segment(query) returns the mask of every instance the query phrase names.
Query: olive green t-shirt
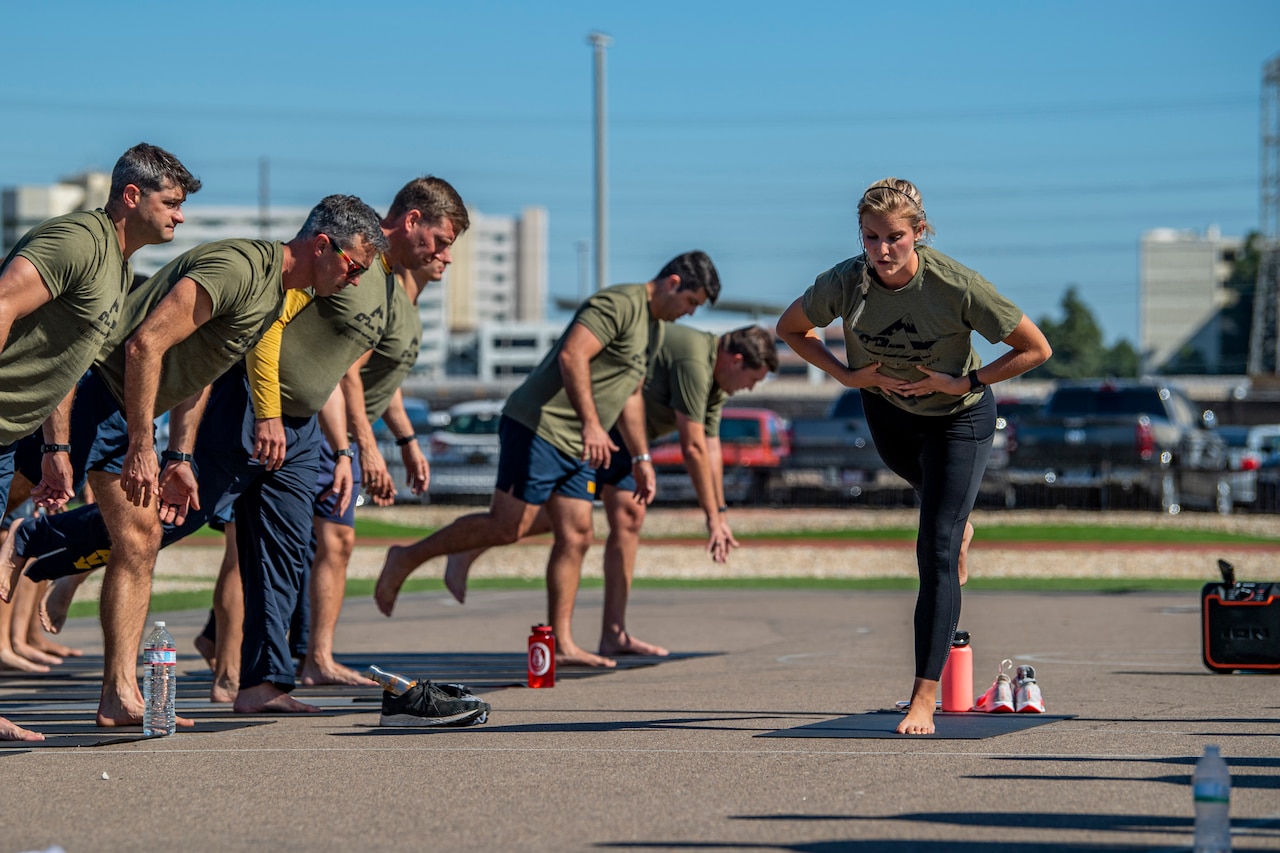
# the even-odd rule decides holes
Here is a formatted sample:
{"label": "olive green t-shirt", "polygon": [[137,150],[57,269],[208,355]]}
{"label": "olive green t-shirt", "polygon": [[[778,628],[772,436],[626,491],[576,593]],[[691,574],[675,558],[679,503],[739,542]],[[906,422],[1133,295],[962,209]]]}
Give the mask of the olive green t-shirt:
{"label": "olive green t-shirt", "polygon": [[280,344],[279,377],[282,413],[295,417],[309,417],[321,409],[345,373],[358,358],[377,344],[384,331],[391,288],[400,289],[393,275],[386,271],[380,259],[375,258],[373,265],[353,284],[328,297],[317,297],[284,327]]}
{"label": "olive green t-shirt", "polygon": [[[958,377],[982,365],[972,345],[971,332],[976,331],[993,344],[1011,335],[1024,313],[978,273],[925,246],[916,246],[920,262],[918,272],[906,286],[895,290],[884,287],[873,277],[855,328],[850,323],[862,298],[860,284],[865,255],[849,259],[820,274],[801,299],[807,319],[821,329],[837,318],[843,319],[849,369],[855,370],[879,361],[881,374],[913,381],[925,377],[916,364]],[[939,393],[909,398],[883,393],[884,398],[902,409],[926,415],[948,415],[970,407],[980,399],[980,393],[968,392],[959,397]]]}
{"label": "olive green t-shirt", "polygon": [[395,392],[412,369],[418,358],[422,331],[422,322],[417,308],[401,286],[396,286],[391,296],[386,327],[383,335],[361,371],[361,376],[368,419],[372,423],[384,414]]}
{"label": "olive green t-shirt", "polygon": [[284,299],[283,280],[284,248],[282,242],[235,238],[204,244],[180,255],[127,295],[112,346],[99,358],[99,373],[117,400],[123,404],[125,355],[123,343],[146,319],[150,312],[182,278],[192,278],[212,300],[212,317],[166,353],[157,396],[155,414],[161,414],[203,388],[243,358],[280,314]]}
{"label": "olive green t-shirt", "polygon": [[0,445],[8,444],[34,432],[86,372],[117,323],[123,298],[133,277],[130,265],[124,260],[114,224],[103,210],[70,213],[49,220],[33,228],[18,242],[3,263],[5,267],[18,255],[34,264],[53,299],[14,323],[0,353]]}
{"label": "olive green t-shirt", "polygon": [[646,416],[646,433],[651,440],[677,429],[677,413],[682,414],[694,422],[702,424],[708,437],[718,437],[722,409],[729,395],[714,383],[714,370],[719,342],[718,335],[674,323],[663,323],[663,340],[650,366],[643,391]]}
{"label": "olive green t-shirt", "polygon": [[581,324],[599,340],[604,348],[590,361],[590,372],[593,398],[601,424],[607,430],[613,427],[621,413],[626,400],[636,389],[645,376],[652,353],[650,347],[660,345],[662,332],[658,322],[650,316],[646,285],[616,285],[597,292],[581,305],[565,333],[524,382],[510,396],[504,409],[504,415],[525,426],[574,460],[582,457],[581,421],[565,390],[558,359],[570,330]]}

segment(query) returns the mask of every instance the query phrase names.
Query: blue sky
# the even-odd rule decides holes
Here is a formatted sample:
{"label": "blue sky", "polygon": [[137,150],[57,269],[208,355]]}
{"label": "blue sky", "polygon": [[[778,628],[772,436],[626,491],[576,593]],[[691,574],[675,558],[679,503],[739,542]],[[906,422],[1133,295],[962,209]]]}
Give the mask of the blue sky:
{"label": "blue sky", "polygon": [[[1166,227],[1242,235],[1258,225],[1259,111],[1262,64],[1280,52],[1280,3],[1268,1],[866,4],[847,2],[501,2],[362,4],[317,2],[4,4],[0,71],[0,185],[44,183],[86,167],[108,168],[123,149],[142,139],[168,147],[206,182],[193,203],[256,204],[259,158],[270,158],[273,202],[308,206],[327,193],[351,191],[382,210],[405,179],[428,172],[446,177],[483,213],[512,214],[531,204],[550,210],[550,291],[570,297],[579,293],[578,242],[592,239],[592,107],[590,30],[609,33],[610,280],[645,281],[671,256],[692,247],[712,253],[729,296],[788,304],[823,270],[858,251],[853,208],[864,186],[890,174],[913,179],[922,189],[940,249],[984,274],[1034,318],[1056,314],[1066,286],[1075,284],[1111,340],[1137,337],[1138,241],[1143,230]],[[378,19],[359,9],[392,10]]]}

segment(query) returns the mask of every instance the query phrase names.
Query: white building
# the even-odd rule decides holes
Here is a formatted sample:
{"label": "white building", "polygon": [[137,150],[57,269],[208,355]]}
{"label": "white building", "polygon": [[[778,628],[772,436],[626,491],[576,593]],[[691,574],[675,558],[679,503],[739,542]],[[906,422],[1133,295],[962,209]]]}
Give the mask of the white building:
{"label": "white building", "polygon": [[541,207],[527,207],[516,217],[487,215],[469,209],[470,228],[455,242],[452,253],[453,261],[447,280],[446,309],[451,332],[474,331],[485,323],[538,322],[545,318],[547,294],[547,210]]}
{"label": "white building", "polygon": [[1143,234],[1140,245],[1139,294],[1139,350],[1143,355],[1143,372],[1155,371],[1187,347],[1199,351],[1210,373],[1217,370],[1222,349],[1220,327],[1216,320],[1218,313],[1231,302],[1233,295],[1224,285],[1231,273],[1233,260],[1244,244],[1241,238],[1223,238],[1216,227],[1210,227],[1204,234],[1170,229],[1157,229]]}

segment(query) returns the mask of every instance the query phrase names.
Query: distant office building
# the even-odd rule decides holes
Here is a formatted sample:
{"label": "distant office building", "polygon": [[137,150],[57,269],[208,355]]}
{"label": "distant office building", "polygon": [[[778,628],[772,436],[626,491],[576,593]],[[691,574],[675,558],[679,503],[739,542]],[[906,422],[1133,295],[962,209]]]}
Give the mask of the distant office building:
{"label": "distant office building", "polygon": [[0,257],[7,253],[26,232],[47,219],[80,210],[91,210],[103,207],[106,203],[110,187],[110,174],[97,172],[87,172],[66,178],[54,185],[8,187],[0,191]]}
{"label": "distant office building", "polygon": [[516,217],[488,215],[469,210],[471,226],[455,243],[452,252],[453,262],[446,280],[445,308],[449,330],[454,333],[476,331],[485,323],[535,323],[545,319],[547,298],[547,210],[541,207],[527,207]]}
{"label": "distant office building", "polygon": [[1222,367],[1223,337],[1221,311],[1232,304],[1235,295],[1224,286],[1231,273],[1233,261],[1243,245],[1243,239],[1223,237],[1215,226],[1203,233],[1162,229],[1144,232],[1140,246],[1139,301],[1139,349],[1143,356],[1143,372],[1158,372],[1173,363],[1202,365],[1203,369],[1194,372],[1219,373]]}

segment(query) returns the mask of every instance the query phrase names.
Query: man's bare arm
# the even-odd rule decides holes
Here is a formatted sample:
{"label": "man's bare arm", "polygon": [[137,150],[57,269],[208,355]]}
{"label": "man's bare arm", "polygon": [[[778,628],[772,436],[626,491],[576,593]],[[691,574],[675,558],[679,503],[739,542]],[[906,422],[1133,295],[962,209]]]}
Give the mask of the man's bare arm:
{"label": "man's bare arm", "polygon": [[612,452],[617,450],[600,421],[594,398],[590,370],[591,360],[603,350],[604,346],[592,332],[580,323],[575,323],[568,332],[559,357],[559,365],[563,382],[567,395],[581,422],[584,447],[583,459],[595,467],[604,467],[608,465]]}
{"label": "man's bare arm", "polygon": [[188,337],[212,317],[212,301],[205,289],[191,278],[181,278],[156,306],[125,344],[125,413],[128,424],[129,442],[121,476],[121,487],[134,505],[148,506],[158,487],[158,465],[155,455],[152,425],[164,356],[174,346]]}
{"label": "man's bare arm", "polygon": [[53,295],[34,265],[24,257],[15,256],[0,274],[0,353],[4,350],[14,322],[39,308],[53,299]]}

